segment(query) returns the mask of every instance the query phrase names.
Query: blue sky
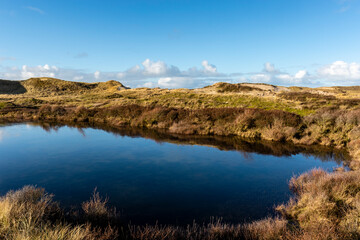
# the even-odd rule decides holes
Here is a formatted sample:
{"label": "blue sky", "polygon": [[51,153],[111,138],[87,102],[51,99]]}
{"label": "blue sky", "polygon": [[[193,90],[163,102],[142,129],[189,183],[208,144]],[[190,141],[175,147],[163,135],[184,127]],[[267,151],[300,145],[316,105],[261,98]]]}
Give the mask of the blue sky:
{"label": "blue sky", "polygon": [[360,85],[360,0],[244,0],[203,1],[195,0],[125,0],[121,1],[81,0],[0,0],[0,78],[9,79],[24,79],[37,76],[48,76],[72,80],[93,82],[114,79],[133,87],[147,86],[152,87],[201,87],[218,81],[237,82],[261,82],[284,85],[320,86],[325,85]]}

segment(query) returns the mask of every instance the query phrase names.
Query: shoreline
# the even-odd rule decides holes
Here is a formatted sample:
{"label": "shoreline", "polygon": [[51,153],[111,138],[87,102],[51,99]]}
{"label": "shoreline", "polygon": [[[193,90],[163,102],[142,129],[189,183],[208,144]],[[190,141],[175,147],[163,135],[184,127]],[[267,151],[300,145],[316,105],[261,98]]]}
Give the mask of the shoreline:
{"label": "shoreline", "polygon": [[46,131],[49,131],[63,127],[67,127],[79,129],[86,129],[88,128],[100,130],[121,136],[135,137],[139,137],[152,140],[156,142],[164,142],[183,145],[191,145],[206,146],[216,148],[220,150],[231,151],[236,151],[254,153],[277,156],[289,156],[301,153],[313,155],[325,162],[327,157],[333,157],[335,162],[343,162],[347,166],[352,159],[344,147],[340,149],[335,147],[320,145],[309,145],[295,144],[291,142],[281,142],[281,143],[269,140],[246,138],[239,136],[203,135],[185,134],[171,133],[164,129],[151,129],[131,127],[114,127],[107,125],[82,122],[63,122],[63,123],[51,121],[0,121],[0,127],[5,126],[28,124],[32,126],[38,126],[42,128]]}
{"label": "shoreline", "polygon": [[[360,239],[360,139],[360,100],[355,97],[360,95],[360,87],[341,87],[314,89],[281,87],[281,92],[277,86],[252,84],[249,89],[240,84],[227,84],[221,83],[195,90],[183,89],[168,90],[164,89],[119,89],[121,83],[113,82],[91,84],[70,82],[54,79],[43,79],[30,79],[18,83],[26,89],[20,94],[0,95],[0,121],[29,122],[53,122],[72,125],[77,124],[103,125],[112,128],[125,127],[164,131],[173,134],[212,136],[235,136],[252,141],[265,140],[280,144],[291,143],[295,146],[306,145],[311,146],[315,145],[326,146],[347,150],[351,158],[348,171],[342,169],[329,173],[319,169],[315,169],[292,178],[289,186],[294,195],[287,203],[276,208],[282,217],[263,220],[239,226],[218,224],[195,228],[190,233],[185,229],[174,227],[148,226],[143,228],[135,227],[128,231],[135,233],[129,239],[163,239],[166,235],[170,239],[317,239]],[[92,228],[85,229],[77,223],[66,228],[85,232],[91,236],[97,232]],[[104,235],[108,228],[102,224],[98,230]],[[53,225],[47,225],[50,232],[56,230]],[[5,209],[7,205],[0,205],[0,212]],[[80,239],[101,239],[96,235],[98,237]],[[105,205],[98,201],[103,210]],[[34,225],[35,230],[40,226]],[[112,230],[116,227],[109,225]]]}
{"label": "shoreline", "polygon": [[[327,128],[320,133],[320,126],[294,114],[278,110],[270,110],[237,108],[189,109],[166,108],[159,106],[145,106],[136,105],[114,106],[108,108],[100,107],[90,108],[82,107],[64,107],[57,105],[46,105],[40,107],[0,109],[0,122],[50,122],[70,125],[79,124],[99,125],[112,128],[135,128],[166,132],[170,134],[212,136],[237,137],[254,141],[262,140],[283,143],[288,143],[300,146],[322,146],[334,148],[348,152],[351,158],[349,167],[356,171],[360,165],[358,147],[360,143],[357,134],[352,140],[350,136],[354,129],[348,126],[346,122],[342,123],[343,127],[347,129],[347,134],[336,129]],[[344,118],[344,114],[336,113],[336,117]],[[319,132],[310,131],[315,129]]]}

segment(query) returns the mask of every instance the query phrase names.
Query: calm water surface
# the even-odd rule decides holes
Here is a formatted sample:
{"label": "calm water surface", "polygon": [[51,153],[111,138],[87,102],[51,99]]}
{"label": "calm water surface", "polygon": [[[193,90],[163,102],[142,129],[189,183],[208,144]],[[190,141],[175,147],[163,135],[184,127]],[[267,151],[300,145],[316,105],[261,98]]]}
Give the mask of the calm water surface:
{"label": "calm water surface", "polygon": [[[273,206],[288,200],[290,193],[286,182],[295,174],[302,173],[315,167],[320,167],[329,170],[339,165],[328,153],[320,159],[314,155],[301,153],[272,155],[264,151],[255,150],[263,147],[249,145],[242,147],[243,151],[230,150],[226,151],[210,146],[211,139],[201,140],[207,145],[192,145],[183,139],[180,144],[159,141],[160,137],[156,141],[147,138],[126,136],[91,128],[81,129],[66,127],[45,130],[41,127],[28,124],[0,126],[0,193],[4,194],[11,189],[16,189],[29,184],[44,187],[47,191],[55,194],[55,198],[65,207],[79,206],[81,202],[87,200],[96,186],[102,196],[108,196],[110,204],[117,207],[127,219],[139,224],[155,222],[177,224],[191,223],[194,219],[199,222],[208,221],[211,216],[222,216],[225,221],[238,222],[262,218],[273,213]],[[226,147],[223,140],[221,149],[232,149],[235,147]]]}

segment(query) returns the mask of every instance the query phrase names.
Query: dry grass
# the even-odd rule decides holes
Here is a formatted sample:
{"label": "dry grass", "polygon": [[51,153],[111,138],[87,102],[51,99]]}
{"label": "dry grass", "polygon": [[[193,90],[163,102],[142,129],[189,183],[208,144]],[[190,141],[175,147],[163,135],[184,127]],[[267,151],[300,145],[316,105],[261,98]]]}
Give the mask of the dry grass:
{"label": "dry grass", "polygon": [[241,84],[237,84],[221,83],[217,83],[216,86],[217,92],[221,93],[230,92],[246,92],[258,90],[258,91],[261,89],[257,88],[248,86],[245,86]]}
{"label": "dry grass", "polygon": [[108,200],[108,198],[102,198],[95,188],[93,193],[91,197],[88,201],[82,203],[82,209],[84,213],[85,220],[93,224],[100,225],[108,224],[113,218],[116,218],[116,211],[115,209],[111,209],[107,206]]}
{"label": "dry grass", "polygon": [[52,202],[52,195],[47,194],[43,189],[30,186],[26,186],[19,191],[12,191],[0,198],[0,239],[12,240],[43,239],[84,240],[89,240],[96,239],[95,234],[91,231],[89,226],[72,226],[58,222],[61,218],[61,211],[56,203]]}
{"label": "dry grass", "polygon": [[277,210],[281,211],[286,218],[297,223],[303,231],[307,233],[317,231],[316,229],[324,229],[328,228],[328,233],[333,232],[333,235],[341,236],[341,239],[356,239],[360,238],[360,175],[358,171],[328,173],[320,169],[316,169],[297,177],[293,177],[290,182],[290,188],[295,193],[295,197],[286,205],[279,206]]}
{"label": "dry grass", "polygon": [[218,240],[222,239],[227,240],[237,239],[252,240],[265,240],[278,239],[286,235],[286,220],[272,219],[268,218],[260,221],[249,224],[243,224],[235,225],[223,223],[221,219],[215,220],[213,219],[209,224],[203,225],[199,225],[195,223],[184,228],[180,227],[155,225],[153,226],[145,226],[139,227],[130,226],[130,234],[133,239],[146,240],[178,240],[182,239],[197,240]]}

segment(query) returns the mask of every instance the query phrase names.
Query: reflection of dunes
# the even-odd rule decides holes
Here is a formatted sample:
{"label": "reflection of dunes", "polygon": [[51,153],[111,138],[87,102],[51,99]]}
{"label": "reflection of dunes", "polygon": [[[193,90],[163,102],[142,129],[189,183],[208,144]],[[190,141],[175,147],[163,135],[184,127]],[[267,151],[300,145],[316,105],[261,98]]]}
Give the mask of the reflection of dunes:
{"label": "reflection of dunes", "polygon": [[[165,142],[177,144],[190,145],[197,145],[213,147],[226,151],[228,150],[239,151],[246,158],[251,160],[251,155],[248,153],[255,153],[267,155],[282,156],[289,156],[301,153],[301,154],[314,156],[322,161],[335,161],[338,163],[348,159],[348,155],[345,151],[322,146],[295,145],[290,143],[284,143],[246,139],[236,136],[229,137],[221,136],[186,135],[174,134],[168,133],[163,130],[153,130],[134,128],[115,128],[104,125],[91,125],[83,123],[77,124],[72,123],[72,124],[66,126],[77,128],[84,137],[86,133],[83,130],[83,128],[91,128],[100,129],[118,136],[139,137],[151,139],[159,143]],[[63,124],[50,123],[29,123],[36,126],[41,126],[46,131],[58,131],[58,129],[66,125]]]}

